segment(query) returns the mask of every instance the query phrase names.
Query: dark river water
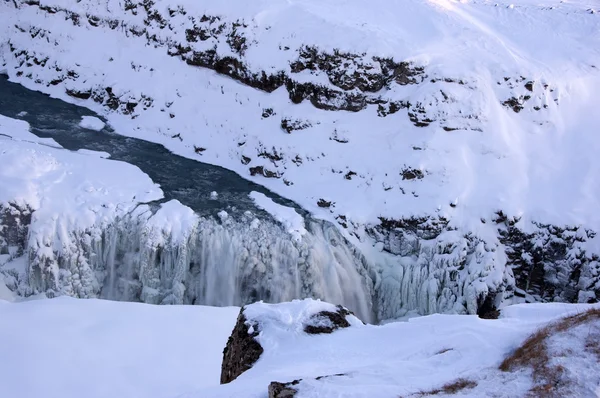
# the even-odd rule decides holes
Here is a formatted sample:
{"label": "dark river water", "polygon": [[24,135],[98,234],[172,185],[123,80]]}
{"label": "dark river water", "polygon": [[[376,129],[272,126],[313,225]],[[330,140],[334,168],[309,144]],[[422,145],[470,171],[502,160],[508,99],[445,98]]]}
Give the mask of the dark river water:
{"label": "dark river water", "polygon": [[[18,84],[10,82],[6,76],[0,74],[0,114],[12,118],[24,120],[30,124],[32,133],[40,137],[50,137],[68,150],[84,149],[107,152],[111,155],[110,159],[123,161],[137,166],[155,182],[161,186],[165,196],[165,201],[176,199],[188,206],[201,215],[213,215],[222,210],[226,210],[233,216],[248,209],[265,217],[266,213],[256,208],[248,195],[252,191],[264,193],[280,204],[293,207],[306,216],[306,212],[293,202],[283,198],[225,168],[203,163],[176,155],[161,145],[138,139],[126,137],[118,134],[107,125],[104,129],[98,132],[85,129],[79,126],[82,116],[94,116],[106,121],[91,110],[56,99],[42,93],[30,90]],[[216,200],[209,196],[213,190],[219,194]]]}

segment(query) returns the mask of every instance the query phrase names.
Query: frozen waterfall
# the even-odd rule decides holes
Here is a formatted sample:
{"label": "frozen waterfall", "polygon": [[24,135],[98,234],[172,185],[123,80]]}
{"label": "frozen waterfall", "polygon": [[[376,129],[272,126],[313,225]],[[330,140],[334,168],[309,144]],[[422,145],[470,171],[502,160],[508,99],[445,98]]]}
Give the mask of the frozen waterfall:
{"label": "frozen waterfall", "polygon": [[157,304],[199,304],[219,306],[240,305],[259,300],[274,302],[288,301],[296,298],[313,297],[345,305],[367,321],[374,321],[373,284],[366,261],[360,253],[343,238],[335,226],[324,221],[307,220],[307,233],[300,239],[295,239],[277,223],[265,218],[259,219],[251,212],[244,213],[240,218],[224,217],[219,220],[200,217],[175,200],[165,204],[153,215],[148,206],[141,206],[132,214],[103,227],[86,231],[63,233],[59,220],[55,220],[55,236],[38,236],[35,225],[32,225],[29,243],[29,284],[34,290],[83,297],[97,297],[125,301],[138,301]]}

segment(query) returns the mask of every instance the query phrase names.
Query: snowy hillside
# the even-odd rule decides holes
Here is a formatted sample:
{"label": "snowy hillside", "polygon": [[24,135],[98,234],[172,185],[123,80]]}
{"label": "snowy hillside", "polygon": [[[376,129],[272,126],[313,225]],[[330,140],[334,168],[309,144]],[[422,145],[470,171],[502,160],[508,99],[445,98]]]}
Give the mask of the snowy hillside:
{"label": "snowy hillside", "polygon": [[[600,212],[600,173],[597,105],[600,101],[600,19],[595,1],[532,1],[504,2],[435,0],[375,1],[264,0],[248,2],[233,0],[205,2],[177,0],[14,0],[0,3],[0,67],[13,81],[101,112],[120,134],[155,141],[184,156],[229,168],[296,202],[319,217],[337,224],[344,237],[343,259],[319,255],[325,265],[335,258],[350,275],[355,294],[324,297],[326,290],[312,289],[321,276],[312,279],[309,294],[373,312],[376,319],[390,319],[414,310],[422,314],[438,312],[483,313],[512,301],[597,301],[600,296]],[[167,272],[147,286],[166,284],[147,302],[182,301],[175,273]],[[306,289],[281,296],[282,300],[306,295]],[[242,298],[230,296],[220,304],[242,304]],[[259,298],[268,299],[268,289],[259,291]],[[239,288],[244,278],[231,276]],[[100,271],[111,266],[104,259]]]}
{"label": "snowy hillside", "polygon": [[[222,352],[240,309],[193,306],[153,306],[142,304],[59,298],[15,303],[0,302],[0,317],[8,327],[0,328],[0,356],[4,359],[0,364],[0,380],[4,397],[27,398],[50,395],[71,398],[88,397],[173,398],[266,397],[269,384],[274,381],[285,383],[300,379],[293,387],[298,390],[297,398],[328,397],[418,397],[461,379],[468,380],[467,387],[452,395],[439,394],[435,396],[485,397],[523,397],[535,384],[529,368],[503,372],[497,368],[535,330],[560,317],[580,313],[592,307],[587,305],[549,304],[518,305],[505,308],[500,320],[482,320],[474,316],[434,315],[378,326],[356,324],[324,335],[310,335],[302,332],[301,325],[312,314],[335,306],[312,301],[298,301],[275,306],[260,304],[250,306],[245,312],[262,326],[258,340],[265,350],[255,365],[229,384],[219,385]],[[571,397],[596,397],[600,392],[600,380],[597,373],[592,371],[598,362],[592,351],[582,348],[590,336],[598,336],[600,325],[599,319],[592,319],[565,332],[555,334],[549,342],[549,349],[558,354],[555,359],[566,369],[569,391]]]}

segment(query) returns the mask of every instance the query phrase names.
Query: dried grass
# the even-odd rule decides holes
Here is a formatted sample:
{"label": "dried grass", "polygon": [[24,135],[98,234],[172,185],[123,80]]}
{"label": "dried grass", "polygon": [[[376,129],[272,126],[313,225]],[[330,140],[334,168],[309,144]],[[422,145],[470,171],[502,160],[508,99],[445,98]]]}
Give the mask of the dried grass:
{"label": "dried grass", "polygon": [[419,397],[436,395],[441,394],[451,395],[455,394],[465,389],[471,389],[477,386],[477,382],[464,378],[460,378],[452,382],[446,384],[439,388],[434,389],[427,391],[421,391],[415,395]]}
{"label": "dried grass", "polygon": [[[546,398],[562,397],[564,389],[569,383],[564,376],[565,370],[562,366],[552,365],[548,351],[547,342],[548,338],[556,334],[561,333],[585,323],[596,320],[600,320],[600,309],[592,309],[582,313],[563,318],[542,328],[529,337],[523,344],[503,361],[499,367],[500,371],[508,372],[523,368],[531,368],[535,385],[529,392],[529,397]],[[586,349],[598,354],[600,359],[600,342],[595,338],[586,342]]]}

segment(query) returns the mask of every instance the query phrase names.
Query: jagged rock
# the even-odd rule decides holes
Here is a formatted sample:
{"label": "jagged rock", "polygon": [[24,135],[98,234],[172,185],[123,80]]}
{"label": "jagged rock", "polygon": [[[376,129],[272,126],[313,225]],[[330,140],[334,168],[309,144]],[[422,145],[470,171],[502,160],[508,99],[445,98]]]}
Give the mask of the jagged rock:
{"label": "jagged rock", "polygon": [[[269,398],[291,398],[295,397],[298,391],[297,387],[303,379],[298,379],[290,382],[285,383],[277,382],[271,382],[268,388]],[[345,376],[348,374],[342,373],[338,374],[324,376],[320,376],[315,378],[316,381],[333,377],[338,377]]]}
{"label": "jagged rock", "polygon": [[338,305],[335,312],[327,311],[322,311],[311,316],[309,320],[304,326],[303,330],[309,334],[328,334],[340,328],[346,328],[351,325],[345,317],[349,315],[354,315],[352,312],[340,305]]}
{"label": "jagged rock", "polygon": [[298,391],[292,386],[299,384],[300,380],[294,380],[294,381],[286,383],[275,382],[271,382],[268,388],[268,398],[291,398],[295,397]]}
{"label": "jagged rock", "polygon": [[244,306],[240,311],[238,318],[231,335],[223,352],[223,358],[220,381],[221,384],[225,384],[234,380],[245,371],[251,368],[263,352],[263,347],[254,339],[260,332],[258,323],[252,323],[250,326],[244,314]]}
{"label": "jagged rock", "polygon": [[404,180],[424,179],[424,174],[421,170],[412,168],[409,167],[401,171],[402,179]]}
{"label": "jagged rock", "polygon": [[[296,300],[289,303],[271,304],[257,303],[242,307],[235,326],[224,350],[221,374],[221,384],[229,383],[253,366],[263,352],[263,348],[255,337],[286,324],[288,329],[290,319],[294,319],[297,324],[306,334],[329,334],[340,328],[350,327],[352,322],[360,322],[351,311],[340,305],[335,306],[309,299],[304,300]],[[268,389],[281,394],[288,388],[290,383],[273,383]],[[274,395],[280,397],[285,397],[294,395]],[[299,380],[291,383],[298,384]],[[294,310],[301,310],[295,314]]]}
{"label": "jagged rock", "polygon": [[266,178],[281,178],[281,176],[278,172],[274,172],[265,168],[264,166],[257,166],[249,168],[250,174],[252,176],[260,175]]}

